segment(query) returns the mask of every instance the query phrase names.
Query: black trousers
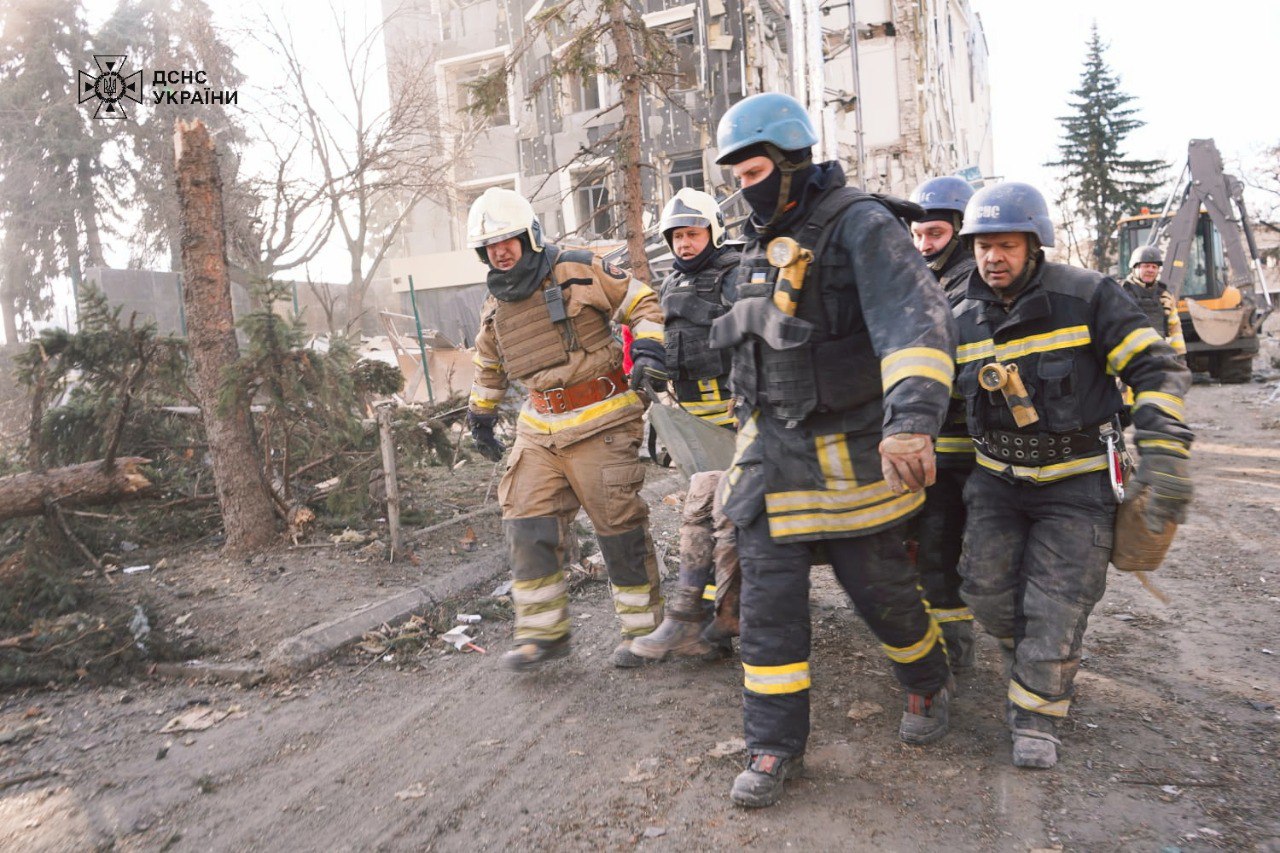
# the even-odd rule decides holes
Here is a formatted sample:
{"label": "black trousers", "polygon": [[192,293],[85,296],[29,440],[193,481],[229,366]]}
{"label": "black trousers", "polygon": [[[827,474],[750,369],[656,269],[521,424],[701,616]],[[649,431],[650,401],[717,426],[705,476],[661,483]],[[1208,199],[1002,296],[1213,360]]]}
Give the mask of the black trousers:
{"label": "black trousers", "polygon": [[917,565],[926,601],[942,623],[958,615],[955,611],[968,612],[960,594],[961,578],[958,567],[966,519],[963,490],[971,469],[967,467],[939,467],[936,482],[926,490],[926,500],[923,509],[910,523],[917,546]]}
{"label": "black trousers", "polygon": [[[809,732],[810,566],[815,554],[811,543],[778,544],[769,536],[767,516],[763,515],[737,533],[742,576],[740,655],[744,666],[744,729],[748,750],[787,756],[803,754]],[[897,680],[912,693],[933,694],[945,684],[950,674],[939,628],[927,613],[918,588],[918,575],[908,562],[903,542],[903,524],[857,538],[827,539],[821,543],[837,579],[892,661]]]}
{"label": "black trousers", "polygon": [[962,595],[983,627],[1016,653],[1008,696],[1014,706],[1051,717],[1065,717],[1068,709],[1088,616],[1105,591],[1106,575],[1112,547],[1116,503],[1105,471],[1083,474],[1046,484],[1010,481],[978,467],[970,477],[964,493],[968,516],[961,559]]}

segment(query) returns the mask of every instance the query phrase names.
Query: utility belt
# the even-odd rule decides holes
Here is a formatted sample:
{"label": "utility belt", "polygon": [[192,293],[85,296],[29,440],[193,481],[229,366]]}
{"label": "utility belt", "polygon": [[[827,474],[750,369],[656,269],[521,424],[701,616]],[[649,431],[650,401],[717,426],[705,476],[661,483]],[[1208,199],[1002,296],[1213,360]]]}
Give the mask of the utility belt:
{"label": "utility belt", "polygon": [[987,430],[979,440],[982,452],[987,456],[1002,462],[1026,466],[1040,467],[1101,454],[1107,450],[1099,425],[1082,431],[1066,433],[1030,432],[1003,430]]}
{"label": "utility belt", "polygon": [[624,392],[629,388],[625,372],[620,368],[609,374],[600,376],[569,386],[538,391],[530,390],[529,398],[535,410],[542,414],[560,414],[599,402]]}

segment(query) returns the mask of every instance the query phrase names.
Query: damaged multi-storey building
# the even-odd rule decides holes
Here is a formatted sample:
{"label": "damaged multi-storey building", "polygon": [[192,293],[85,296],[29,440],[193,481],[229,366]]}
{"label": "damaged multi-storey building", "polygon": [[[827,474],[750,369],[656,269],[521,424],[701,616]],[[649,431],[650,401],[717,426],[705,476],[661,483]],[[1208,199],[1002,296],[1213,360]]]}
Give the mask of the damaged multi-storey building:
{"label": "damaged multi-storey building", "polygon": [[[986,41],[978,18],[965,0],[628,0],[630,15],[667,39],[671,64],[665,95],[648,86],[641,96],[641,143],[645,216],[651,224],[669,197],[687,185],[723,196],[731,191],[728,172],[715,165],[715,126],[730,104],[760,91],[786,91],[806,103],[823,136],[815,156],[840,160],[854,185],[904,195],[925,176],[959,173],[976,181],[992,173]],[[455,155],[450,191],[418,205],[387,270],[408,309],[410,275],[423,324],[466,346],[476,328],[486,269],[465,245],[465,217],[472,202],[487,188],[500,185],[529,196],[550,238],[575,245],[612,246],[621,242],[620,187],[611,152],[596,145],[621,119],[619,82],[608,75],[546,74],[557,46],[554,33],[527,46],[526,33],[555,0],[409,0],[384,0],[385,11],[397,10],[398,25],[387,30],[389,53],[414,39],[431,45],[438,97],[448,112],[465,113],[475,91],[471,84],[515,58],[515,73],[507,78],[505,105],[493,114],[476,140]],[[568,8],[599,0],[561,0]],[[571,22],[572,7],[560,16]]]}

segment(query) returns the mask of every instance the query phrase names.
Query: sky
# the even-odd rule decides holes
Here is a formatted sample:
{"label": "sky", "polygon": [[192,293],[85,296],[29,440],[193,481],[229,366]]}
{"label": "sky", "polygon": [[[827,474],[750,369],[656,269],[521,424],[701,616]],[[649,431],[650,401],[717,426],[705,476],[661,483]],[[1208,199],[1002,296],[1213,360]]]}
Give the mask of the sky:
{"label": "sky", "polygon": [[1174,178],[1185,160],[1189,139],[1214,137],[1228,171],[1237,173],[1256,164],[1264,148],[1280,144],[1280,113],[1274,93],[1280,38],[1280,3],[1269,0],[1058,0],[969,0],[981,19],[988,44],[996,174],[1008,180],[1023,180],[1048,191],[1055,173],[1041,164],[1056,159],[1061,130],[1058,118],[1069,113],[1070,92],[1079,86],[1091,24],[1096,21],[1105,49],[1104,59],[1119,78],[1121,91],[1133,96],[1138,119],[1148,123],[1130,135],[1126,153],[1137,158],[1166,160],[1174,165]]}

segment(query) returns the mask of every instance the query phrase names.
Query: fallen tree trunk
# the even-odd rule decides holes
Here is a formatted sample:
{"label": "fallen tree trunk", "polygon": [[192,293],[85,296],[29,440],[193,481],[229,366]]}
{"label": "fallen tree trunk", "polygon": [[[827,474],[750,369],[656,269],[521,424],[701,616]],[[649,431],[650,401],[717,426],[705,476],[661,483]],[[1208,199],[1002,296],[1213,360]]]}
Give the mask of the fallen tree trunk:
{"label": "fallen tree trunk", "polygon": [[121,501],[145,496],[152,484],[139,468],[151,460],[139,457],[117,458],[115,466],[107,470],[101,460],[37,472],[26,472],[0,478],[0,521],[44,513],[47,501],[63,507],[73,507]]}

